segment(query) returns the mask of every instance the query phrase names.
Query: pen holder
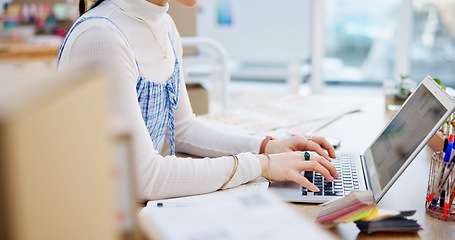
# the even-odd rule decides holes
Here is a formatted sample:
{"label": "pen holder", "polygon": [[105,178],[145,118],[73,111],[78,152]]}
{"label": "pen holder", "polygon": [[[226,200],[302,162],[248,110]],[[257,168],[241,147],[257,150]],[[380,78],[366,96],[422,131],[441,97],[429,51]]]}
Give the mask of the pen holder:
{"label": "pen holder", "polygon": [[426,201],[426,212],[432,217],[447,221],[455,221],[455,168],[455,163],[450,161],[446,163],[444,160],[444,154],[442,151],[434,152],[431,158],[431,162],[427,192]]}

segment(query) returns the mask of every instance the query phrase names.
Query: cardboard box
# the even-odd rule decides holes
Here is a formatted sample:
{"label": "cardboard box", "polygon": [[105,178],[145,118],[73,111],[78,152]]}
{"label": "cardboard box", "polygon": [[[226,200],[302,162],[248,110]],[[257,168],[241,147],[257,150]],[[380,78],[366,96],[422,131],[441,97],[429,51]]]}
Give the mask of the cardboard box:
{"label": "cardboard box", "polygon": [[430,140],[429,139],[428,146],[429,146],[435,151],[442,151],[444,144],[444,136],[442,132],[438,131],[439,132],[436,132]]}
{"label": "cardboard box", "polygon": [[[196,15],[197,7],[189,8],[183,7],[178,4],[174,2],[170,1],[169,4],[169,8],[168,13],[173,19],[181,36],[181,37],[192,36],[196,36]],[[193,55],[197,54],[197,47],[186,47],[183,51],[183,55]]]}
{"label": "cardboard box", "polygon": [[[196,36],[196,20],[197,8],[185,8],[174,2],[169,2],[170,7],[168,13],[173,19],[181,36],[181,37],[192,36]],[[208,96],[207,91],[201,84],[197,83],[186,83],[187,89],[193,111],[196,115],[200,115],[208,113]],[[183,55],[193,55],[197,54],[197,47],[187,47],[183,49]]]}
{"label": "cardboard box", "polygon": [[193,112],[197,115],[207,114],[208,112],[208,95],[207,91],[201,84],[197,83],[187,83],[186,85],[191,105],[193,109]]}
{"label": "cardboard box", "polygon": [[116,211],[113,188],[114,184],[111,157],[111,138],[107,126],[109,113],[106,101],[106,80],[99,75],[85,74],[65,74],[58,76],[47,76],[39,77],[32,71],[25,73],[12,73],[0,81],[2,86],[0,97],[0,213],[0,239],[87,239],[108,240],[117,239],[119,231],[116,226]]}

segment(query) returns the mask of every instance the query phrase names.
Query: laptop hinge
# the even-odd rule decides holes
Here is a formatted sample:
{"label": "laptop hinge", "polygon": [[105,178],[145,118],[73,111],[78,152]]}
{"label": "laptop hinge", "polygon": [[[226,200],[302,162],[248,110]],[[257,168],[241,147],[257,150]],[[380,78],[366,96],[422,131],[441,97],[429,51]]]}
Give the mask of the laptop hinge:
{"label": "laptop hinge", "polygon": [[360,155],[361,164],[362,168],[364,181],[366,185],[366,189],[368,190],[372,190],[371,183],[368,176],[369,176],[367,167],[366,166],[366,161],[364,155]]}

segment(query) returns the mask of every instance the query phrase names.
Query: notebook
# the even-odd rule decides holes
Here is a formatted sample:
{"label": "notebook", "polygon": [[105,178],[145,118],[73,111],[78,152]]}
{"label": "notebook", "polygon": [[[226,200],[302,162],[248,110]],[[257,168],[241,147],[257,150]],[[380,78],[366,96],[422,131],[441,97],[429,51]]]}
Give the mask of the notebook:
{"label": "notebook", "polygon": [[345,196],[353,190],[372,190],[376,204],[379,201],[443,123],[455,109],[454,101],[430,76],[426,76],[419,84],[413,92],[371,145],[367,148],[363,154],[343,154],[337,153],[337,158],[333,163],[341,177],[331,183],[325,182],[323,178],[319,173],[309,172],[301,172],[306,177],[320,188],[320,192],[314,193],[296,183],[287,181],[283,182],[272,182],[268,191],[273,191],[280,195],[285,201],[294,202],[321,203]]}

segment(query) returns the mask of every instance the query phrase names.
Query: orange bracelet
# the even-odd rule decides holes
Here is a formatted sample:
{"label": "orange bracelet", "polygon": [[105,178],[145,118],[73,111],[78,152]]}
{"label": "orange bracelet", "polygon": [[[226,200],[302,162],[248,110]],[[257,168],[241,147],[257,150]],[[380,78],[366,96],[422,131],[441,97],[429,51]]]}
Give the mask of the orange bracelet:
{"label": "orange bracelet", "polygon": [[260,147],[259,154],[263,154],[265,152],[265,148],[267,144],[270,140],[274,140],[276,139],[270,136],[266,136],[264,140],[262,142]]}

